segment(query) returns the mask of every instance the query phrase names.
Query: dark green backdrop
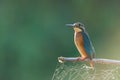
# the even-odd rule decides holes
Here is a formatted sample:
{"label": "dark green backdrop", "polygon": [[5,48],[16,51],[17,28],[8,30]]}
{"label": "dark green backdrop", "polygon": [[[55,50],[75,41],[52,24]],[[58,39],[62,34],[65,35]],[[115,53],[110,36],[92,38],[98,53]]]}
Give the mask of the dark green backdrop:
{"label": "dark green backdrop", "polygon": [[120,25],[120,1],[118,0],[84,0],[0,0],[0,80],[51,80],[54,71],[57,63],[57,57],[62,56],[78,56],[79,53],[77,51],[74,45],[73,40],[73,31],[72,29],[65,26],[66,23],[72,23],[80,21],[81,22],[85,24],[88,32],[91,38],[97,54],[97,57],[119,59],[120,53],[119,55],[120,49]]}

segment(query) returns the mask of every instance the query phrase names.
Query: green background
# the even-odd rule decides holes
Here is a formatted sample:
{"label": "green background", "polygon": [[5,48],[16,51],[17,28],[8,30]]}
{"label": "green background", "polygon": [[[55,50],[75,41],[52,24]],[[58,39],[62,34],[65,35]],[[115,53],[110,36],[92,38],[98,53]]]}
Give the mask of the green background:
{"label": "green background", "polygon": [[66,27],[65,24],[70,23],[78,22],[79,21],[85,24],[88,32],[91,38],[96,51],[96,56],[98,57],[114,59],[120,59],[120,34],[120,1],[118,0],[63,0],[0,0],[0,80],[51,80],[57,63],[57,58],[60,56],[78,56],[79,54],[77,50],[74,45],[73,38],[73,29],[71,28]]}

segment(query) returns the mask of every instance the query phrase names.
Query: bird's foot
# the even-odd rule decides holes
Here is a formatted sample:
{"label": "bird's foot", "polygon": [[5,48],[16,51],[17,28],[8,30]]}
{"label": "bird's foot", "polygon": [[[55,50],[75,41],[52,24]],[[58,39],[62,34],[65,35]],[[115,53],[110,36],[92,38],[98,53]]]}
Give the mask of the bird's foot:
{"label": "bird's foot", "polygon": [[79,57],[78,56],[77,61],[83,61],[88,58],[86,57]]}
{"label": "bird's foot", "polygon": [[81,58],[82,57],[77,57],[77,61],[82,61]]}

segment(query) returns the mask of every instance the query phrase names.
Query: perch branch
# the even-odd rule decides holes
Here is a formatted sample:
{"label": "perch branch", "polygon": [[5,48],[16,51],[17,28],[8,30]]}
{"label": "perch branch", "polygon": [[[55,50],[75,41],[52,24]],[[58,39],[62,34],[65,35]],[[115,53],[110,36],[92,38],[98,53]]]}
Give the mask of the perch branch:
{"label": "perch branch", "polygon": [[[107,64],[111,64],[120,65],[120,60],[115,60],[109,59],[97,58],[93,58],[95,59],[91,59],[96,63]],[[80,57],[58,57],[58,61],[61,63],[68,62],[84,62],[82,61],[81,61]],[[91,60],[88,59],[83,60],[87,62]]]}

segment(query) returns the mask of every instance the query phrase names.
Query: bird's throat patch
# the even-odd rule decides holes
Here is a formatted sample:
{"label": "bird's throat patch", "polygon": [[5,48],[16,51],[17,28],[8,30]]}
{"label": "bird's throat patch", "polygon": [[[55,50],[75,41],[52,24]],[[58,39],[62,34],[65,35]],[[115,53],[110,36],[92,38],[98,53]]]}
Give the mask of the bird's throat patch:
{"label": "bird's throat patch", "polygon": [[74,30],[76,32],[82,32],[82,29],[78,28],[75,27]]}

